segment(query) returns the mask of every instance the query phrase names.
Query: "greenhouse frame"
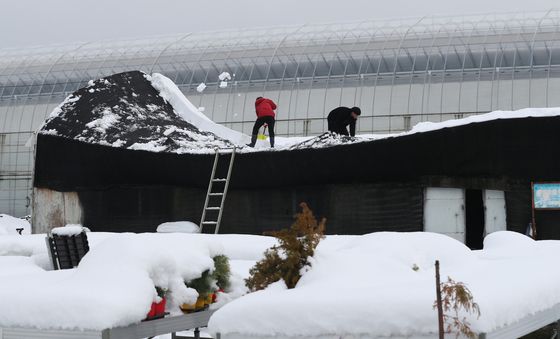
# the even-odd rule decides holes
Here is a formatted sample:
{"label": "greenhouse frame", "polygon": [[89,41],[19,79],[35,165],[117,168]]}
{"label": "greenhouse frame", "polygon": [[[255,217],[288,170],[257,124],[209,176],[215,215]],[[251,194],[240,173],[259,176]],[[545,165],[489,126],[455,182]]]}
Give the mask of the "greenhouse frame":
{"label": "greenhouse frame", "polygon": [[[215,32],[199,32],[132,40],[87,42],[22,49],[0,49],[0,212],[22,217],[31,213],[34,135],[50,112],[72,92],[87,85],[90,80],[129,70],[161,73],[173,80],[189,99],[211,119],[235,130],[249,134],[255,118],[253,103],[257,96],[267,96],[278,103],[276,133],[280,136],[304,136],[320,134],[326,130],[326,114],[336,106],[358,106],[363,110],[357,126],[357,134],[403,132],[422,120],[437,122],[497,110],[514,110],[529,107],[560,107],[560,29],[560,9],[535,13],[510,13],[455,17],[437,16],[398,20],[381,20],[328,24],[310,24],[285,27],[245,29]],[[227,71],[232,78],[222,82],[218,76]],[[206,87],[201,93],[197,89],[202,82]]]}

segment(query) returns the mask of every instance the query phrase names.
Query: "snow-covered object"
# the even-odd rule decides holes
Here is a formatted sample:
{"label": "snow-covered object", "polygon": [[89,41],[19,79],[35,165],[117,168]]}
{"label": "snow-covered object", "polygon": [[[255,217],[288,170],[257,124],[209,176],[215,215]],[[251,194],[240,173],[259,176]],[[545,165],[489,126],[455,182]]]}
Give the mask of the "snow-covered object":
{"label": "snow-covered object", "polygon": [[228,84],[227,81],[222,81],[219,83],[219,87],[222,88],[226,88]]}
{"label": "snow-covered object", "polygon": [[508,232],[495,232],[486,237],[483,251],[473,251],[447,236],[429,233],[399,233],[381,232],[356,237],[338,236],[328,237],[320,243],[312,260],[312,268],[304,274],[295,289],[288,290],[277,286],[239,298],[219,309],[210,320],[209,327],[213,333],[220,332],[224,338],[353,338],[437,336],[437,316],[432,307],[435,297],[435,259],[440,260],[442,280],[446,280],[448,276],[467,285],[480,307],[481,317],[465,314],[475,332],[488,332],[560,303],[560,271],[551,269],[560,253],[560,241],[535,241],[518,233]]}
{"label": "snow-covered object", "polygon": [[170,103],[177,114],[183,118],[184,120],[197,127],[202,131],[207,131],[213,133],[219,137],[230,141],[236,144],[243,144],[249,141],[249,137],[239,132],[230,129],[224,126],[217,124],[208,118],[203,114],[188,100],[174,83],[168,78],[158,73],[154,73],[150,78],[153,87],[159,91],[160,96]]}
{"label": "snow-covered object", "polygon": [[220,81],[222,81],[231,80],[231,76],[229,72],[222,72],[218,77]]}
{"label": "snow-covered object", "polygon": [[196,87],[197,92],[202,93],[205,89],[207,87],[205,83],[200,83],[197,87],[197,89]]}
{"label": "snow-covered object", "polygon": [[198,225],[192,222],[188,221],[178,221],[174,222],[166,222],[161,224],[157,227],[156,232],[161,233],[198,233],[200,229],[199,229]]}
{"label": "snow-covered object", "polygon": [[196,291],[185,286],[184,281],[199,277],[204,270],[213,269],[213,256],[222,253],[219,247],[202,237],[196,238],[192,235],[186,236],[179,234],[122,234],[110,238],[89,251],[72,274],[53,272],[40,273],[17,280],[0,281],[0,299],[4,305],[18,305],[9,309],[0,310],[0,326],[16,326],[46,328],[63,328],[100,329],[131,324],[141,321],[146,316],[151,304],[157,297],[154,285],[169,289],[168,298],[171,309],[177,311],[177,305],[184,302],[195,302],[197,295]]}
{"label": "snow-covered object", "polygon": [[[18,229],[21,229],[21,234],[31,234],[31,226],[29,222],[24,219],[18,218],[5,214],[0,214],[0,235],[19,234]],[[1,247],[0,250],[1,252]]]}
{"label": "snow-covered object", "polygon": [[198,109],[200,112],[204,112],[205,111],[205,107],[201,106],[202,107],[198,107]]}
{"label": "snow-covered object", "polygon": [[[195,301],[197,293],[185,287],[183,280],[190,280],[199,276],[204,270],[213,268],[212,256],[223,253],[230,258],[231,272],[231,290],[219,295],[217,307],[247,292],[243,280],[247,277],[249,268],[262,258],[263,251],[277,242],[274,238],[259,236],[235,235],[179,234],[120,234],[87,232],[90,250],[75,269],[46,272],[31,258],[16,255],[12,252],[0,257],[0,277],[9,276],[9,280],[0,278],[0,299],[3,305],[17,305],[17,307],[0,307],[0,327],[74,328],[85,329],[100,329],[140,322],[146,315],[152,302],[158,299],[154,285],[169,289],[167,312],[179,313],[178,303]],[[39,250],[39,242],[42,250],[46,251],[45,234],[24,236],[0,236],[0,252],[5,247]]]}
{"label": "snow-covered object", "polygon": [[61,236],[72,236],[80,234],[83,232],[87,232],[90,230],[80,225],[78,225],[70,224],[63,227],[57,227],[52,229],[50,233],[55,234]]}
{"label": "snow-covered object", "polygon": [[214,152],[214,148],[232,147],[232,143],[208,131],[202,131],[176,113],[171,105],[151,85],[144,73],[134,71],[114,75],[90,82],[88,86],[75,92],[60,106],[55,109],[39,133],[45,135],[59,136],[88,143],[115,147],[156,152],[195,153],[207,153]]}

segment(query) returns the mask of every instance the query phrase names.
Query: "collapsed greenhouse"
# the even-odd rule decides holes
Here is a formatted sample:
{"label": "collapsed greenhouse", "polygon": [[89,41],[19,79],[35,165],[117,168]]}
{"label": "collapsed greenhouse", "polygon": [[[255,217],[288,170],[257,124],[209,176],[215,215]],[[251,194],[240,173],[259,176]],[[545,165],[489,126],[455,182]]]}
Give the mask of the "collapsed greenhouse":
{"label": "collapsed greenhouse", "polygon": [[[449,124],[428,124],[428,129],[381,137],[341,137],[334,144],[323,140],[324,135],[274,149],[251,149],[241,146],[236,157],[223,218],[222,232],[258,234],[287,226],[301,201],[307,202],[319,216],[328,217],[328,234],[363,234],[375,231],[435,231],[448,234],[475,248],[481,247],[484,234],[506,228],[524,233],[531,218],[531,182],[556,180],[560,162],[548,149],[559,142],[560,111],[552,109],[499,113],[480,120],[456,120]],[[170,98],[170,91],[154,84],[154,78],[139,72],[126,72],[98,80],[72,94],[48,120],[38,135],[34,184],[35,196],[35,232],[47,231],[50,227],[78,222],[96,231],[153,231],[161,222],[181,220],[199,221],[214,159],[214,148],[229,149],[245,140],[241,134],[231,131],[239,140],[229,140],[211,132],[199,130],[178,106],[176,98]],[[560,234],[553,226],[560,214],[556,210],[538,214],[538,238],[559,238]]]}

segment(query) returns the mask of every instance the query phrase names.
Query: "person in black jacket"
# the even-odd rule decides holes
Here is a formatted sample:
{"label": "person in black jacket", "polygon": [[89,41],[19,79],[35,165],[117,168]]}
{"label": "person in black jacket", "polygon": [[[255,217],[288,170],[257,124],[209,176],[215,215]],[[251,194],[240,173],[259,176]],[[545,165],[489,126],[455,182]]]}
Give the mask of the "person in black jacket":
{"label": "person in black jacket", "polygon": [[[349,108],[347,107],[338,107],[331,111],[328,116],[328,131],[334,132],[338,134],[345,135],[355,136],[356,121],[361,112],[360,108],[356,107]],[[346,127],[349,125],[350,129],[350,134]]]}

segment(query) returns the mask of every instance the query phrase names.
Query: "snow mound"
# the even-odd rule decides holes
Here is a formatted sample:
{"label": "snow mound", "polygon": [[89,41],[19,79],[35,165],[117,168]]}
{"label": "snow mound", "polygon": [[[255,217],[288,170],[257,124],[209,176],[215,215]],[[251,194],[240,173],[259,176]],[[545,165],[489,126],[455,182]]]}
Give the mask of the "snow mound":
{"label": "snow mound", "polygon": [[0,214],[0,235],[19,234],[18,229],[21,231],[21,234],[31,234],[31,225],[27,220],[18,218],[5,214]]}
{"label": "snow mound", "polygon": [[[248,274],[249,268],[262,257],[264,250],[276,243],[274,238],[258,236],[189,234],[116,234],[88,232],[87,237],[91,248],[75,270],[45,271],[33,258],[11,252],[0,256],[0,277],[9,277],[0,281],[0,299],[4,305],[17,305],[17,307],[0,308],[0,327],[20,327],[82,329],[100,329],[137,323],[144,319],[152,302],[158,299],[154,285],[168,289],[168,312],[179,313],[178,303],[195,301],[197,295],[196,291],[185,286],[183,281],[199,277],[203,271],[214,267],[212,257],[223,253],[230,258],[231,272],[231,290],[218,296],[219,306],[247,292],[243,280]],[[0,236],[0,251],[6,246],[33,249],[34,254],[46,250],[45,234],[28,236]]]}
{"label": "snow mound", "polygon": [[[464,314],[475,332],[488,332],[516,321],[526,316],[560,303],[560,290],[556,287],[560,281],[560,273],[553,269],[555,259],[560,252],[560,241],[536,242],[522,235],[509,232],[498,232],[490,235],[485,243],[489,247],[479,251],[471,251],[462,244],[446,236],[429,233],[398,233],[385,232],[351,237],[344,236],[328,237],[320,243],[312,260],[312,267],[302,277],[295,289],[287,290],[278,283],[265,290],[249,294],[226,305],[215,313],[209,323],[210,331],[228,338],[322,338],[437,337],[437,315],[432,306],[435,299],[435,260],[440,260],[442,280],[450,277],[467,285],[480,307],[481,317]],[[510,256],[520,244],[523,256]],[[522,294],[523,298],[514,297]]]}
{"label": "snow mound", "polygon": [[188,221],[179,221],[175,222],[166,222],[159,225],[156,230],[157,233],[199,233],[200,231],[198,225],[192,222]]}
{"label": "snow mound", "polygon": [[241,145],[249,141],[249,137],[239,132],[230,129],[224,126],[217,124],[200,112],[184,95],[172,80],[158,73],[154,73],[151,77],[147,77],[151,82],[152,86],[159,91],[160,96],[170,103],[173,107],[174,111],[187,122],[195,126],[200,130],[210,132],[223,139],[228,140],[237,145]]}
{"label": "snow mound", "polygon": [[89,229],[79,225],[70,224],[63,227],[57,227],[52,229],[50,233],[55,234],[61,236],[72,236],[80,234],[83,232],[89,232]]}
{"label": "snow mound", "polygon": [[169,289],[168,295],[171,307],[177,311],[177,305],[183,302],[195,302],[197,295],[196,291],[186,287],[183,281],[199,277],[204,270],[213,269],[213,256],[221,253],[221,249],[206,238],[185,237],[179,234],[168,235],[158,234],[124,234],[111,237],[86,254],[76,269],[41,273],[35,275],[30,279],[0,281],[0,300],[7,305],[19,305],[8,312],[0,312],[0,325],[46,328],[63,328],[100,329],[131,324],[141,321],[146,316],[151,304],[157,297],[154,285]]}
{"label": "snow mound", "polygon": [[310,138],[296,144],[289,146],[290,149],[296,149],[319,148],[327,147],[346,144],[350,144],[359,142],[370,141],[371,139],[367,139],[359,137],[353,137],[342,135],[332,132],[326,132],[322,134],[315,137]]}

